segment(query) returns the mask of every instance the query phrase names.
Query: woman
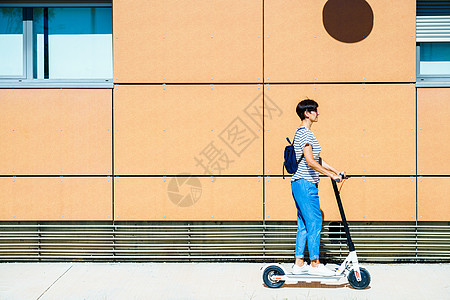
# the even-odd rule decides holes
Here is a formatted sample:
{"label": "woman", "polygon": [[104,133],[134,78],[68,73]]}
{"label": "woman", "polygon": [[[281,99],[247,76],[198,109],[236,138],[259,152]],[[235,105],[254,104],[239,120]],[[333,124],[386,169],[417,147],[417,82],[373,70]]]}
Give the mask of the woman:
{"label": "woman", "polygon": [[[299,274],[308,273],[312,275],[331,276],[335,273],[319,262],[320,233],[322,226],[322,218],[319,201],[318,192],[319,173],[335,179],[342,179],[338,171],[320,158],[321,147],[311,130],[312,123],[318,122],[318,103],[310,99],[305,99],[298,103],[296,111],[301,120],[301,126],[297,129],[294,140],[294,147],[297,160],[300,160],[296,173],[292,176],[291,183],[292,192],[297,209],[297,222],[298,226],[296,242],[295,261],[293,268],[293,274]],[[304,260],[304,251],[307,240],[311,265],[309,266]],[[345,175],[345,171],[340,173]]]}

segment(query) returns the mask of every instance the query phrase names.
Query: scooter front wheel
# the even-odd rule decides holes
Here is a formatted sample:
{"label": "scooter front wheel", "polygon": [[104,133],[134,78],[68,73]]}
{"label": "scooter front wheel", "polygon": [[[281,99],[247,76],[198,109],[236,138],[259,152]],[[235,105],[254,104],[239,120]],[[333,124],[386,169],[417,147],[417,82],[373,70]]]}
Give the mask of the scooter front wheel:
{"label": "scooter front wheel", "polygon": [[280,267],[276,266],[269,266],[264,270],[263,275],[263,280],[266,285],[270,288],[278,288],[282,286],[285,282],[284,280],[273,280],[272,277],[275,276],[281,276],[285,275],[284,271]]}
{"label": "scooter front wheel", "polygon": [[364,289],[368,287],[370,283],[371,279],[370,274],[366,269],[362,268],[360,268],[361,281],[357,281],[356,275],[354,270],[351,270],[351,271],[348,276],[348,281],[351,286],[356,289]]}

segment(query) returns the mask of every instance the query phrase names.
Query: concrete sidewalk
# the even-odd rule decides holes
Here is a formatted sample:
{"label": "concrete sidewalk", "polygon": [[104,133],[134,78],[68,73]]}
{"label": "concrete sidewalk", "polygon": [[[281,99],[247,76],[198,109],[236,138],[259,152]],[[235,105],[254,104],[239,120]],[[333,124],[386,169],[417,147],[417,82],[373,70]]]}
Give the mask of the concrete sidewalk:
{"label": "concrete sidewalk", "polygon": [[103,300],[122,299],[319,299],[450,299],[450,264],[365,264],[373,279],[367,290],[355,290],[343,283],[332,285],[322,285],[317,283],[287,284],[278,289],[269,289],[263,285],[260,268],[265,264],[237,263],[2,263],[0,267],[0,299],[38,299],[42,300],[55,299],[99,299]]}

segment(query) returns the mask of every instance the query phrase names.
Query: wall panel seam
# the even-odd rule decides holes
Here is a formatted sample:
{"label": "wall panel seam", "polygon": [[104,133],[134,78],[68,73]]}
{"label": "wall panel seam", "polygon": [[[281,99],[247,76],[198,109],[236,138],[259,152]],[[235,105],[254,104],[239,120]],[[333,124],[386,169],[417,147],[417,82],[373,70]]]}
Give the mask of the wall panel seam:
{"label": "wall panel seam", "polygon": [[[115,86],[122,85],[128,86],[133,85],[137,86],[141,85],[145,86],[146,85],[191,85],[195,86],[200,85],[210,86],[211,84],[218,85],[255,85],[259,84],[284,85],[341,85],[348,85],[363,84],[367,85],[388,84],[392,85],[407,84],[416,84],[416,81],[410,82],[378,81],[374,82],[362,81],[321,81],[323,82],[315,81],[302,81],[294,82],[296,81],[284,82],[266,82],[264,78],[263,78],[262,82],[213,82],[215,83],[207,82],[138,82],[118,83],[114,83]],[[263,68],[263,75],[265,75],[264,72]],[[263,59],[264,62],[264,56]]]}

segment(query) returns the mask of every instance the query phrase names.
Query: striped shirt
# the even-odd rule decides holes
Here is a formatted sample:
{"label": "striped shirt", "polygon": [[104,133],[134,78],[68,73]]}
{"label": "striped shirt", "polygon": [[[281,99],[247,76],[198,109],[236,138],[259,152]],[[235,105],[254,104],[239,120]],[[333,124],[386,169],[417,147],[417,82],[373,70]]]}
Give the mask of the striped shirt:
{"label": "striped shirt", "polygon": [[[318,163],[320,158],[321,147],[319,143],[314,135],[310,130],[303,126],[297,129],[294,139],[294,147],[296,155],[296,159],[299,160],[302,156],[303,152],[303,148],[308,144],[312,146],[313,157]],[[302,178],[310,182],[315,183],[319,183],[319,173],[311,168],[307,163],[305,158],[303,157],[299,163],[298,168],[296,172],[292,177],[291,182]]]}

